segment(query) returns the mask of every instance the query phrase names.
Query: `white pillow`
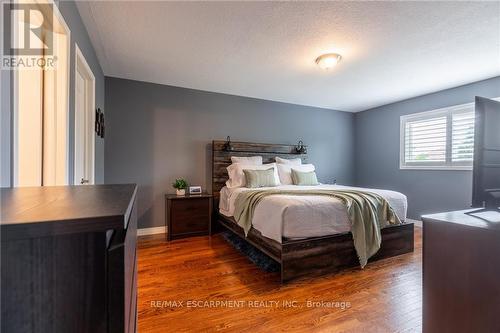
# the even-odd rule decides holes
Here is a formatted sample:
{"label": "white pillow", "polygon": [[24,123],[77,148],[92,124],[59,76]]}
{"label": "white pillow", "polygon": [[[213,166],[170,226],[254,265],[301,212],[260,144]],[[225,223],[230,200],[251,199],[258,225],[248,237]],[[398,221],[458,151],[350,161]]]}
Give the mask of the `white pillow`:
{"label": "white pillow", "polygon": [[293,165],[291,164],[277,164],[279,178],[282,185],[293,185],[293,183],[291,173],[291,169],[293,168],[295,170],[302,172],[310,172],[315,171],[315,166],[312,164]]}
{"label": "white pillow", "polygon": [[231,161],[233,164],[236,163],[240,163],[248,165],[261,165],[263,164],[263,160],[262,156],[255,156],[243,157],[231,156]]}
{"label": "white pillow", "polygon": [[246,186],[246,180],[245,175],[243,171],[244,169],[251,170],[266,170],[274,167],[274,177],[277,185],[280,185],[280,180],[277,168],[276,163],[272,163],[259,165],[250,165],[239,163],[234,163],[227,167],[227,169],[229,178],[226,182],[226,187],[231,188],[235,188],[242,187]]}
{"label": "white pillow", "polygon": [[302,165],[302,159],[300,158],[290,159],[286,159],[278,157],[275,157],[275,159],[276,163],[280,164],[297,165]]}

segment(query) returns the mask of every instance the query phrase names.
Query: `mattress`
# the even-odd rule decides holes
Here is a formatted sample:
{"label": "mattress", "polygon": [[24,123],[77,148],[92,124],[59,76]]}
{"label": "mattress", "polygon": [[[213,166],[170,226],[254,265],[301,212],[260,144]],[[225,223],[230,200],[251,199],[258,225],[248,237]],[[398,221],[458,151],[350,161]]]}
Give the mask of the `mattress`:
{"label": "mattress", "polygon": [[[265,198],[256,206],[251,225],[264,236],[281,243],[283,239],[298,239],[332,235],[350,231],[351,226],[346,208],[341,201],[333,197],[309,195],[305,196],[283,195],[272,195]],[[283,185],[278,187],[262,188],[262,189],[306,190],[315,189],[353,189],[375,193],[385,198],[402,222],[406,221],[407,205],[407,199],[404,194],[389,190],[373,189],[335,185],[302,186],[290,185]],[[225,216],[232,217],[235,209],[234,204],[239,193],[253,190],[245,187],[231,189],[223,187],[220,194],[219,212]]]}

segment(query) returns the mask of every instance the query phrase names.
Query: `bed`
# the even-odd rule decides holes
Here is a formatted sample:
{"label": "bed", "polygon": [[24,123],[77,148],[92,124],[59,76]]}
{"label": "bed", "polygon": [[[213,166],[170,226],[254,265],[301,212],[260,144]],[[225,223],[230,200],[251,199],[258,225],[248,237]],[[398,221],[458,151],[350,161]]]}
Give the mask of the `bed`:
{"label": "bed", "polygon": [[[228,177],[226,167],[231,164],[230,156],[262,156],[264,163],[274,162],[276,156],[284,158],[301,158],[303,162],[307,162],[307,149],[297,150],[297,146],[238,142],[231,142],[229,150],[226,141],[213,141],[212,146],[213,161],[212,170],[212,185],[217,223],[239,236],[280,264],[281,270],[281,281],[285,282],[302,277],[337,272],[345,268],[359,265],[350,230],[350,224],[345,207],[338,199],[315,196],[300,196],[272,195],[260,202],[255,209],[252,226],[246,237],[243,230],[232,217],[234,210],[234,202],[239,193],[250,190],[244,187],[230,189],[224,186]],[[414,251],[413,231],[413,224],[406,222],[407,201],[403,194],[392,191],[372,189],[361,189],[377,193],[387,200],[402,223],[398,225],[385,226],[382,230],[382,244],[380,250],[369,261],[390,257]],[[320,185],[313,188],[330,189],[360,189],[336,185]],[[294,185],[282,185],[279,189],[292,190],[306,190],[311,187],[301,187]]]}

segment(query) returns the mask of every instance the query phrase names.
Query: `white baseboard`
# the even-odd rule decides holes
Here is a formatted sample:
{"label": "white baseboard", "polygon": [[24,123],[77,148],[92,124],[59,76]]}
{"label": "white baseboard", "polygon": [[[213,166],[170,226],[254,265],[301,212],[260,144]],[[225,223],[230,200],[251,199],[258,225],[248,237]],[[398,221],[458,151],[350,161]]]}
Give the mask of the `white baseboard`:
{"label": "white baseboard", "polygon": [[166,233],[166,229],[165,225],[160,227],[142,228],[138,229],[137,232],[137,236],[142,236],[158,234],[162,234]]}
{"label": "white baseboard", "polygon": [[407,222],[411,222],[414,223],[415,226],[419,227],[423,227],[423,222],[420,220],[416,220],[407,218],[406,220]]}

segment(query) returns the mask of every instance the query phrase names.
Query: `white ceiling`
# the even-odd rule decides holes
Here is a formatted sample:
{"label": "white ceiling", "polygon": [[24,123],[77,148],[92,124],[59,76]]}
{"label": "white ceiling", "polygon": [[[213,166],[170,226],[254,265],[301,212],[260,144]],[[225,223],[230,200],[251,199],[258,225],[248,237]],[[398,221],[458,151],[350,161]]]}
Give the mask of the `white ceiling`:
{"label": "white ceiling", "polygon": [[[105,74],[110,76],[231,94],[354,112],[424,94],[500,75],[500,2],[143,2],[105,2],[76,2],[88,31]],[[336,51],[344,57],[333,71],[323,71],[313,61],[319,54]]]}

